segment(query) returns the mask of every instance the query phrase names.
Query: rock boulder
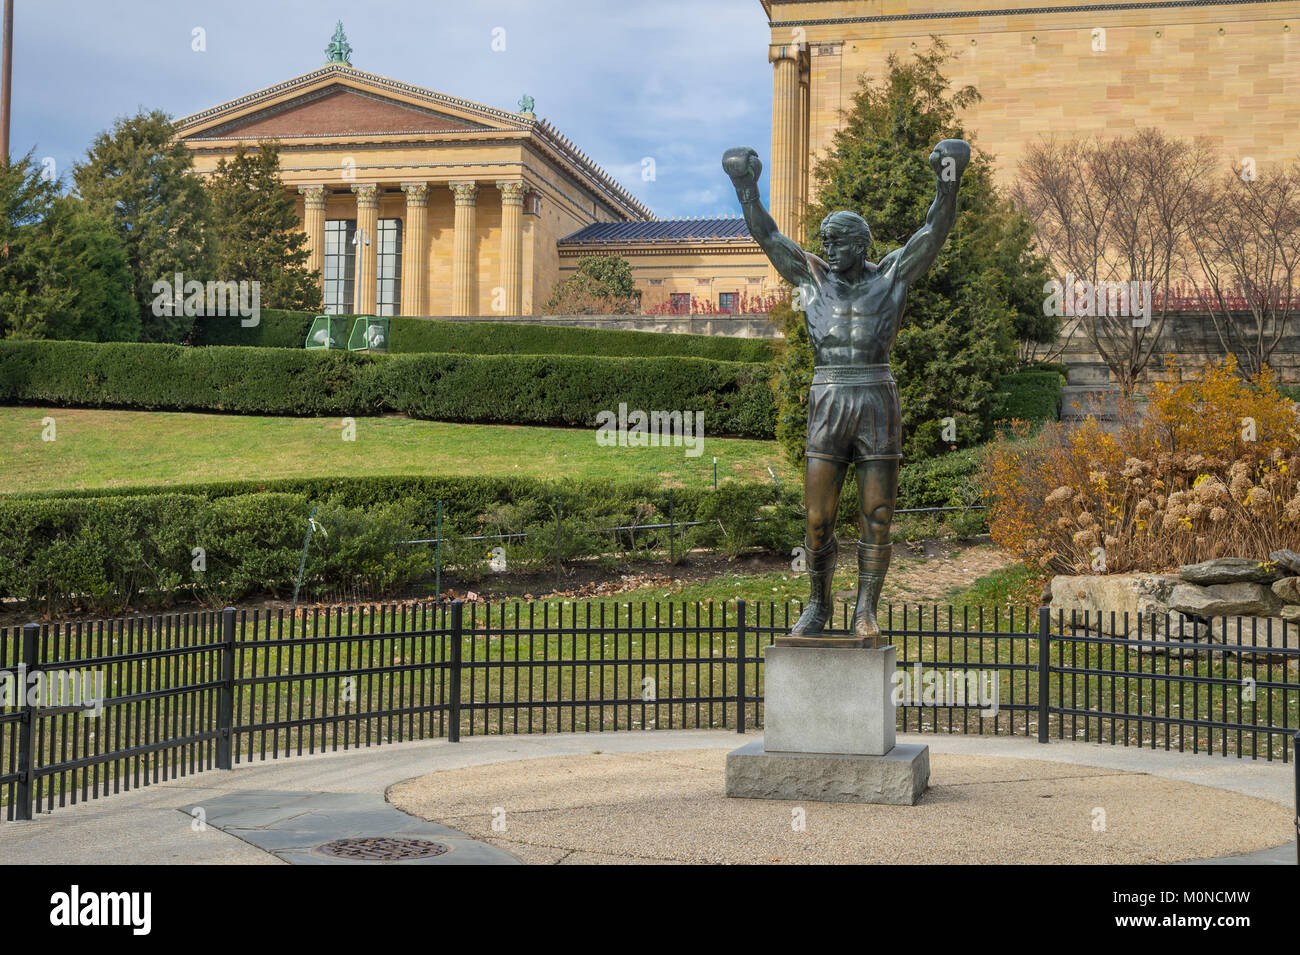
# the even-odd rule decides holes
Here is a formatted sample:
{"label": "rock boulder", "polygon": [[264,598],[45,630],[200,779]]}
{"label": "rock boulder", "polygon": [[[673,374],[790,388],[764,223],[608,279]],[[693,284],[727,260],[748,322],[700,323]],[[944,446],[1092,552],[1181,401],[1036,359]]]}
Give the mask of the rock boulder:
{"label": "rock boulder", "polygon": [[1273,595],[1285,604],[1300,605],[1300,577],[1287,577],[1273,583],[1271,588]]}
{"label": "rock boulder", "polygon": [[1293,574],[1300,575],[1300,554],[1293,550],[1284,549],[1275,551],[1270,554],[1270,561],[1281,566],[1283,568]]}
{"label": "rock boulder", "polygon": [[1272,583],[1282,575],[1266,562],[1244,558],[1227,557],[1208,560],[1195,564],[1182,566],[1179,571],[1179,576],[1184,582],[1203,585],[1234,583]]}
{"label": "rock boulder", "polygon": [[1273,593],[1270,588],[1258,583],[1243,583],[1214,584],[1206,586],[1183,583],[1174,587],[1168,602],[1169,609],[1191,616],[1206,618],[1225,616],[1272,616],[1281,608],[1282,602]]}

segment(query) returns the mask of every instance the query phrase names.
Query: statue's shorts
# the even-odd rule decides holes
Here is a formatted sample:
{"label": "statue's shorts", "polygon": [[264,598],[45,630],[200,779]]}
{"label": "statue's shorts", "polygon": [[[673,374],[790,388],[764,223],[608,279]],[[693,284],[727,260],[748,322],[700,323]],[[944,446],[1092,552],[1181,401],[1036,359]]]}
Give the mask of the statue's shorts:
{"label": "statue's shorts", "polygon": [[859,366],[816,366],[809,394],[806,454],[810,458],[846,463],[901,459],[901,411],[897,386],[888,364]]}

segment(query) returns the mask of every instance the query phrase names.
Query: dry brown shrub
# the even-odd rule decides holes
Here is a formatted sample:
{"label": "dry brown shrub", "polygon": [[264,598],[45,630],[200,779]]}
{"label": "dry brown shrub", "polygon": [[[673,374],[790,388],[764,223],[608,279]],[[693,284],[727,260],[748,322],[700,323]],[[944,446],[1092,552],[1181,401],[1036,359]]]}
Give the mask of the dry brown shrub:
{"label": "dry brown shrub", "polygon": [[1127,406],[1117,429],[1110,433],[1093,418],[1070,428],[1051,422],[1031,438],[1022,426],[995,442],[987,459],[985,478],[993,540],[1032,566],[1051,573],[1161,572],[1185,564],[1228,555],[1265,560],[1271,551],[1283,548],[1300,549],[1300,418],[1295,404],[1277,391],[1274,377],[1266,371],[1254,384],[1242,381],[1231,358],[1206,367],[1197,379],[1153,385],[1146,416]]}

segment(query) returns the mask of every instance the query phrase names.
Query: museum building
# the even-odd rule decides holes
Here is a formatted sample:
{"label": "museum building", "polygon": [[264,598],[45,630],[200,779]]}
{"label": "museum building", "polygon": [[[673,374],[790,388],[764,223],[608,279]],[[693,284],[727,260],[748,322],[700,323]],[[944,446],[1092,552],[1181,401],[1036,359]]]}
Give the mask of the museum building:
{"label": "museum building", "polygon": [[[330,62],[315,71],[178,120],[178,138],[191,149],[197,173],[210,173],[241,144],[252,148],[270,139],[279,142],[282,180],[295,197],[310,251],[309,267],[321,272],[325,312],[388,315],[526,315],[538,313],[565,265],[573,269],[579,256],[617,251],[639,263],[645,305],[684,290],[725,305],[766,274],[766,262],[738,219],[656,221],[648,209],[548,122],[536,118],[526,98],[519,112],[509,112],[355,69],[340,29],[329,47]],[[738,268],[737,248],[742,245],[750,262]],[[628,233],[612,233],[621,223],[633,227]],[[730,280],[715,290],[714,276]]]}
{"label": "museum building", "polygon": [[[391,315],[538,315],[554,285],[586,255],[619,255],[629,259],[645,311],[729,310],[777,291],[778,280],[739,217],[661,220],[549,123],[538,119],[527,96],[515,113],[356,70],[340,24],[320,69],[177,121],[177,129],[202,175],[240,146],[279,141],[282,179],[295,197],[311,251],[310,265],[322,274],[325,311]],[[890,54],[906,57],[938,37],[959,56],[947,69],[953,88],[974,85],[983,98],[961,116],[974,144],[994,155],[998,178],[1007,185],[1030,143],[1045,136],[1113,136],[1151,125],[1178,137],[1205,136],[1229,158],[1262,166],[1296,159],[1295,131],[1300,128],[1300,3],[1295,0],[1177,0],[1079,3],[1051,0],[756,0],[768,19],[773,89],[772,140],[765,164],[773,216],[781,230],[802,242],[816,159],[828,150],[863,76],[879,78]]]}

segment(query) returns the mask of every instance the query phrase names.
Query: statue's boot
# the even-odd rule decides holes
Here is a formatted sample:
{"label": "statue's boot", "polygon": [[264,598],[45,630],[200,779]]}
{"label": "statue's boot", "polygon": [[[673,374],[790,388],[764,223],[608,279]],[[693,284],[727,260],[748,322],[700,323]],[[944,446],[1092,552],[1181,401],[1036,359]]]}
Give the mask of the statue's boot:
{"label": "statue's boot", "polygon": [[810,598],[791,631],[791,636],[813,636],[821,634],[832,610],[832,581],[837,558],[838,542],[833,536],[820,550],[808,550],[808,563],[811,588]]}
{"label": "statue's boot", "polygon": [[858,542],[858,582],[856,604],[853,619],[853,634],[865,640],[870,647],[880,646],[882,635],[876,616],[880,594],[892,555],[892,545],[877,545]]}

